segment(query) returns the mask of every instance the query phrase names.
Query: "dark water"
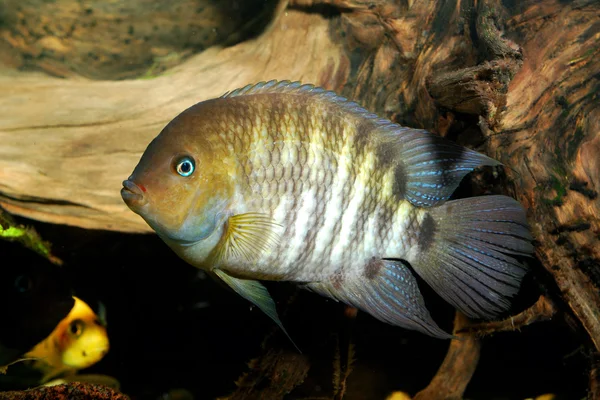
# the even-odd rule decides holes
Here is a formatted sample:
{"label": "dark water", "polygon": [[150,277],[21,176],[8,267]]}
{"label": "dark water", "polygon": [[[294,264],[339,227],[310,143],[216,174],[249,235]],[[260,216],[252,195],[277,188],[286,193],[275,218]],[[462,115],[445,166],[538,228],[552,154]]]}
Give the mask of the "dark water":
{"label": "dark water", "polygon": [[[133,235],[96,231],[25,221],[34,225],[42,236],[54,243],[54,252],[63,259],[76,294],[91,304],[100,301],[106,306],[111,349],[106,358],[85,372],[107,374],[120,380],[123,391],[134,399],[156,399],[173,388],[184,388],[198,399],[211,399],[229,394],[236,389],[234,382],[248,369],[246,363],[262,353],[261,344],[265,336],[275,332],[278,338],[275,344],[294,351],[270,320],[244,300],[184,263],[154,235]],[[387,325],[360,313],[350,328],[343,322],[343,306],[311,293],[300,291],[288,308],[285,304],[295,291],[290,284],[273,284],[268,286],[285,315],[282,319],[290,334],[310,360],[312,368],[303,384],[285,398],[300,399],[326,395],[331,388],[334,340],[332,335],[341,333],[350,336],[356,350],[356,361],[347,382],[346,399],[384,399],[391,391],[400,390],[414,394],[427,385],[445,356],[448,342]],[[571,399],[583,398],[587,384],[587,360],[580,352],[578,339],[568,327],[554,321],[527,326],[519,332],[498,333],[483,340],[481,360],[465,395],[469,399],[521,399],[545,393],[562,393]],[[453,311],[430,291],[424,288],[433,316],[444,329],[451,330]],[[525,282],[524,291],[514,307],[526,307],[536,294],[535,283],[531,278]]]}

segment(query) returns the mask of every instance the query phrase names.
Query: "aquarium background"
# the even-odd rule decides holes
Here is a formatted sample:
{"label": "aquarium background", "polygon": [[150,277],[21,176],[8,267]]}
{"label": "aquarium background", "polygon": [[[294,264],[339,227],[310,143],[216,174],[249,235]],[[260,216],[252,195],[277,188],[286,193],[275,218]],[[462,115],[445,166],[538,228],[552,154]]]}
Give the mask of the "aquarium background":
{"label": "aquarium background", "polygon": [[[554,399],[592,399],[598,388],[596,323],[577,310],[598,310],[599,199],[598,147],[600,7],[595,1],[295,1],[136,0],[131,2],[82,0],[5,0],[0,3],[0,133],[0,205],[16,226],[33,228],[61,261],[74,293],[96,309],[105,307],[110,350],[101,361],[79,373],[108,375],[119,381],[119,391],[133,399],[386,399],[400,391],[413,396],[430,384],[446,355],[450,343],[382,323],[368,315],[286,283],[266,282],[286,328],[302,355],[269,318],[238,295],[178,258],[122,201],[118,191],[151,139],[176,115],[194,103],[260,80],[287,79],[312,82],[357,100],[367,108],[400,124],[429,130],[502,160],[504,172],[478,171],[464,180],[453,198],[492,193],[510,194],[526,206],[538,249],[510,315],[528,310],[542,294],[554,303],[553,317],[508,331],[500,330],[482,338],[479,362],[464,392],[464,399],[526,399],[552,393]],[[423,282],[419,282],[432,315],[444,330],[452,331],[455,312]],[[436,73],[468,70],[471,81]],[[0,266],[20,263],[2,256],[4,241],[0,241]],[[501,46],[488,41],[484,27],[502,39]],[[0,377],[0,389],[21,389]],[[26,240],[6,235],[2,238],[20,243]]]}

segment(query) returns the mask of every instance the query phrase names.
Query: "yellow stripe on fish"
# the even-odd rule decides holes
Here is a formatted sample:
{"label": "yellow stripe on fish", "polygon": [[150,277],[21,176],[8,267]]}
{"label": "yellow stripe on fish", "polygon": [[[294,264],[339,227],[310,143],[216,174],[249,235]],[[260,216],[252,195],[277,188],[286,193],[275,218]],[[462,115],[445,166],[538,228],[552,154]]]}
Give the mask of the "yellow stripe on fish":
{"label": "yellow stripe on fish", "polygon": [[258,280],[285,280],[356,307],[385,322],[444,338],[451,337],[436,325],[425,306],[412,270],[418,274],[443,298],[470,317],[491,318],[508,309],[526,271],[518,258],[533,253],[525,212],[515,200],[505,196],[490,196],[448,201],[463,177],[476,167],[500,165],[491,158],[421,130],[401,127],[330,91],[297,82],[271,81],[247,86],[197,104],[181,113],[150,143],[130,177],[123,182],[122,197],[131,210],[139,214],[178,255],[192,265],[214,273],[241,295],[266,312],[283,329],[272,299]]}

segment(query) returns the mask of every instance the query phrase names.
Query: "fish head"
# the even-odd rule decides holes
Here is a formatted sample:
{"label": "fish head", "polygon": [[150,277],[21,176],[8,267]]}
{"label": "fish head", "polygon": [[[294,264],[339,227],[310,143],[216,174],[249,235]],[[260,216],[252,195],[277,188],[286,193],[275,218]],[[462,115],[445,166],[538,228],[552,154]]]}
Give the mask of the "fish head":
{"label": "fish head", "polygon": [[157,233],[163,240],[180,245],[189,245],[197,243],[211,236],[223,219],[233,191],[230,163],[221,143],[210,139],[218,128],[210,123],[211,117],[205,110],[192,108],[185,111],[168,124],[158,136],[149,144],[130,177],[124,181],[121,193],[123,199],[130,209],[141,216]]}
{"label": "fish head", "polygon": [[109,340],[105,324],[85,302],[74,296],[75,301],[75,305],[70,313],[56,330],[59,332],[58,344],[62,351],[61,358],[63,365],[75,369],[80,369],[87,368],[98,362],[106,355],[109,350]]}

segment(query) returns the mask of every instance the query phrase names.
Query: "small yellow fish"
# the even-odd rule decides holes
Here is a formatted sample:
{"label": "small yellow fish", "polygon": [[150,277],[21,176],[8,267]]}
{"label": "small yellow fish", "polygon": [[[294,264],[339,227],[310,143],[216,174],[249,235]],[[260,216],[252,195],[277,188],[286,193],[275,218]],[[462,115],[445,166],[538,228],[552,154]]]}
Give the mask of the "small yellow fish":
{"label": "small yellow fish", "polygon": [[105,356],[109,349],[109,344],[104,315],[99,316],[83,301],[74,296],[75,304],[70,313],[59,323],[51,334],[27,353],[23,357],[35,359],[31,366],[43,374],[40,384],[56,377],[76,374],[78,370],[87,368],[98,362]]}
{"label": "small yellow fish", "polygon": [[386,399],[387,400],[411,400],[411,396],[404,392],[400,391],[396,391],[387,396]]}
{"label": "small yellow fish", "polygon": [[130,177],[123,182],[122,197],[131,210],[139,214],[182,259],[219,277],[247,300],[253,302],[282,328],[273,300],[259,280],[291,281],[322,295],[339,300],[360,309],[385,322],[441,338],[452,337],[436,325],[425,306],[414,273],[418,274],[444,299],[471,318],[490,318],[507,309],[527,270],[515,256],[530,256],[534,250],[522,205],[508,196],[486,196],[448,201],[464,176],[477,167],[500,165],[496,160],[422,130],[403,127],[373,114],[333,92],[297,82],[271,81],[247,86],[197,104],[181,113],[150,143]]}

